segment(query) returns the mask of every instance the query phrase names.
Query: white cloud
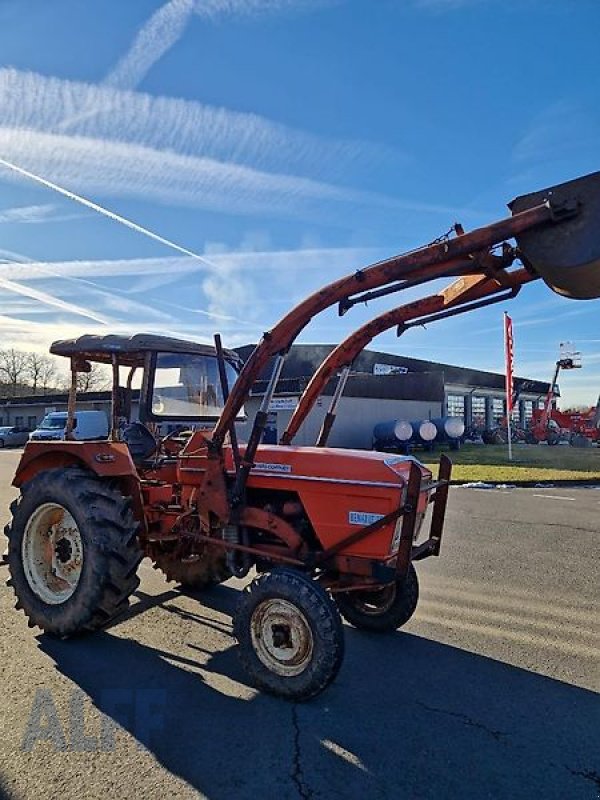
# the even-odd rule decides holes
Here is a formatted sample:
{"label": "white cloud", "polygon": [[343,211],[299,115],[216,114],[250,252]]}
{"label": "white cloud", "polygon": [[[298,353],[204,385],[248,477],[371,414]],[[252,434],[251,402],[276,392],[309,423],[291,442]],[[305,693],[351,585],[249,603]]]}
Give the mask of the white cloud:
{"label": "white cloud", "polygon": [[171,0],[158,9],[142,27],[136,36],[130,49],[120,60],[103,82],[109,86],[130,89],[136,87],[155,63],[179,40],[185,29],[194,10],[194,0]]}
{"label": "white cloud", "polygon": [[68,303],[56,297],[52,294],[34,289],[23,284],[4,278],[0,278],[0,289],[29,298],[50,307],[54,309],[88,318],[104,325],[108,324],[110,320],[103,316],[101,316],[92,310],[73,303]]}
{"label": "white cloud", "polygon": [[[342,171],[362,154],[372,157],[380,148],[360,142],[332,141],[273,122],[255,114],[232,111],[178,98],[156,97],[148,94],[60,79],[10,69],[0,69],[0,118],[4,127],[11,129],[58,133],[64,131],[65,120],[69,120],[69,133],[79,136],[141,145],[152,149],[194,156],[201,155],[221,161],[252,165],[256,168],[274,171],[312,169],[316,176],[327,172],[327,166],[334,160],[340,161]],[[99,110],[93,117],[87,113],[91,107]]]}
{"label": "white cloud", "polygon": [[310,8],[322,3],[318,3],[314,0],[169,0],[153,14],[137,33],[130,48],[108,75],[103,82],[107,86],[124,89],[133,89],[141,82],[156,62],[162,58],[177,42],[185,31],[193,15],[213,20],[220,16],[229,15],[251,15],[259,13],[278,11],[296,7]]}
{"label": "white cloud", "polygon": [[43,204],[39,205],[33,205],[16,207],[4,209],[0,209],[0,223],[21,223],[25,224],[45,222],[54,214],[55,206],[51,204]]}
{"label": "white cloud", "polygon": [[[208,249],[210,261],[203,263],[191,258],[167,258],[101,261],[43,262],[0,264],[0,305],[3,315],[2,327],[10,329],[14,346],[29,346],[31,337],[48,345],[55,338],[64,338],[68,334],[56,328],[61,324],[78,334],[97,331],[109,323],[112,330],[132,333],[146,330],[193,339],[210,338],[216,327],[222,330],[229,345],[243,344],[257,339],[265,328],[274,323],[280,314],[278,301],[285,299],[285,310],[292,306],[295,292],[309,293],[323,282],[323,272],[333,279],[373,260],[380,255],[378,251],[348,248],[287,251],[254,251],[224,252],[222,246],[213,244]],[[165,292],[165,278],[174,285],[170,294]],[[32,329],[32,315],[40,320]],[[256,238],[242,241],[244,247]],[[6,336],[3,331],[4,346],[8,346]],[[75,324],[73,314],[79,317]]]}
{"label": "white cloud", "polygon": [[[291,275],[296,279],[298,275],[313,272],[328,273],[332,279],[339,273],[349,272],[378,258],[383,254],[377,248],[318,248],[295,250],[251,250],[228,251],[212,244],[206,252],[213,264],[218,265],[237,264],[240,268],[261,278],[279,272]],[[208,266],[194,259],[184,257],[36,262],[22,257],[18,267],[18,279],[30,281],[44,280],[49,277],[84,278],[92,274],[96,280],[115,277],[129,278],[140,276],[142,280],[151,276],[184,276],[193,273],[204,273]],[[0,264],[0,277],[16,277],[15,266]]]}
{"label": "white cloud", "polygon": [[[139,198],[165,204],[204,209],[233,214],[265,214],[314,220],[337,218],[340,213],[339,205],[356,210],[367,204],[384,209],[394,205],[392,201],[305,178],[262,171],[240,165],[221,162],[211,158],[188,156],[123,142],[29,131],[16,131],[0,126],[0,151],[7,160],[80,194]],[[0,174],[4,179],[22,181],[3,168]],[[323,209],[323,204],[335,204],[336,209],[327,214]]]}
{"label": "white cloud", "polygon": [[[207,209],[223,213],[280,216],[354,227],[357,222],[364,222],[366,211],[381,222],[387,214],[394,221],[401,210],[455,216],[461,209],[401,200],[339,186],[325,179],[332,163],[340,171],[355,163],[363,148],[361,144],[329,141],[270,122],[256,115],[242,114],[183,100],[160,98],[10,70],[0,70],[0,151],[6,159],[76,192],[140,198],[156,202]],[[111,111],[83,119],[66,133],[61,123],[92,106],[105,106]],[[470,219],[477,212],[466,210]]]}

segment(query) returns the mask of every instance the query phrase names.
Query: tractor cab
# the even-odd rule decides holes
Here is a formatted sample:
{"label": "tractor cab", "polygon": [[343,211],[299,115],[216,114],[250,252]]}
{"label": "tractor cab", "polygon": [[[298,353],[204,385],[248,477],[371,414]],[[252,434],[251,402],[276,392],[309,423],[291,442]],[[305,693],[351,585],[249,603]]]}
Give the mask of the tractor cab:
{"label": "tractor cab", "polygon": [[[150,334],[137,334],[130,337],[114,335],[101,336],[85,335],[74,339],[57,341],[52,344],[50,353],[70,358],[72,376],[65,438],[72,438],[78,373],[90,371],[92,363],[111,365],[112,373],[112,389],[110,441],[125,441],[136,464],[160,450],[164,442],[167,453],[177,449],[186,438],[177,435],[196,426],[213,428],[221,413],[229,387],[235,383],[241,364],[239,356],[234,352],[175,338]],[[139,411],[135,420],[132,414],[132,399],[139,385]]]}

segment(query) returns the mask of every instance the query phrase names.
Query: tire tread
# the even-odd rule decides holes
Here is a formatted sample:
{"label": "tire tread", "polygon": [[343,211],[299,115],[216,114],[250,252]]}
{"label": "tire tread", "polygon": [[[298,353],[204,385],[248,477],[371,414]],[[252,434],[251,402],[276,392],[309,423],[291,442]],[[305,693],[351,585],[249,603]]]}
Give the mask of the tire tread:
{"label": "tire tread", "polygon": [[[46,632],[65,637],[101,628],[127,607],[129,598],[139,585],[137,569],[143,556],[137,540],[139,525],[133,514],[130,499],[122,495],[115,481],[104,481],[85,469],[78,467],[44,471],[21,487],[21,496],[11,504],[12,521],[4,529],[9,541],[9,580],[17,599],[17,604],[28,618],[28,624],[42,628]],[[30,498],[52,494],[53,491],[71,496],[74,502],[88,509],[85,522],[89,541],[83,545],[93,546],[92,580],[85,589],[81,582],[74,595],[64,604],[55,607],[42,603],[31,590],[20,565],[20,544],[28,515],[21,519],[24,505],[31,505]],[[72,615],[56,613],[60,609],[76,598],[77,606]]]}

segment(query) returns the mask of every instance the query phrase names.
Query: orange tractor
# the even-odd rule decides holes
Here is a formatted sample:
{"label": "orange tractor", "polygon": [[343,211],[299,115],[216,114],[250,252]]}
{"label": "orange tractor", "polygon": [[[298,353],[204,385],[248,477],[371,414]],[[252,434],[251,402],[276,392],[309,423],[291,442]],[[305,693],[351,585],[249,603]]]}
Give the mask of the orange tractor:
{"label": "orange tractor", "polygon": [[[299,304],[265,335],[241,370],[235,353],[224,350],[217,335],[214,348],[154,335],[87,337],[54,343],[51,352],[70,358],[72,377],[65,441],[28,443],[13,479],[22,496],[11,506],[12,522],[7,526],[10,584],[31,625],[62,638],[101,628],[124,609],[138,584],[137,567],[145,555],[171,579],[198,589],[255,570],[258,574],[241,594],[233,625],[242,664],[256,687],[296,701],[313,697],[331,684],[342,664],[344,645],[341,616],[360,629],[392,631],[409,621],[419,600],[415,562],[440,553],[451,465],[443,455],[437,477],[412,457],[323,447],[344,385],[341,381],[317,447],[295,447],[289,443],[329,375],[348,366],[373,335],[395,323],[407,328],[514,296],[522,284],[541,278],[556,292],[579,299],[600,297],[600,172],[517,199],[511,204],[512,216],[467,234],[457,225],[456,236],[377,263],[330,284]],[[303,396],[282,444],[261,444],[273,395],[290,345],[315,314],[339,302],[343,312],[355,303],[448,276],[458,278],[447,290],[395,310],[328,357]],[[112,426],[108,441],[74,441],[76,375],[95,361],[111,365],[113,376]],[[246,444],[238,443],[235,424],[254,382],[271,362],[271,376]],[[140,422],[129,422],[134,373],[141,372]],[[157,437],[158,426],[166,421],[199,428],[188,437],[177,434]]]}

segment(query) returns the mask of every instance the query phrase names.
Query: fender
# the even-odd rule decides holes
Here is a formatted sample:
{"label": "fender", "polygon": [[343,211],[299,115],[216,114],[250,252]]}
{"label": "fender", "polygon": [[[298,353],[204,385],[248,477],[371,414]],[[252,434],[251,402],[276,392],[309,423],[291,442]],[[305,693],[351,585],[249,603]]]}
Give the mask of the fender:
{"label": "fender", "polygon": [[46,441],[28,442],[16,470],[12,485],[19,488],[32,479],[39,473],[48,470],[76,465],[84,467],[102,478],[116,478],[122,481],[124,494],[131,496],[135,515],[145,531],[145,517],[139,477],[126,444],[122,442],[98,441],[68,441],[63,440],[52,442]]}

